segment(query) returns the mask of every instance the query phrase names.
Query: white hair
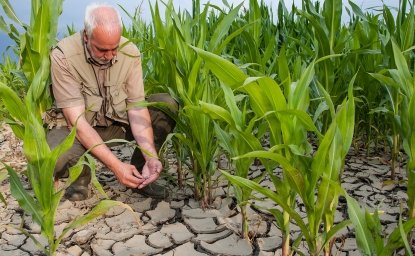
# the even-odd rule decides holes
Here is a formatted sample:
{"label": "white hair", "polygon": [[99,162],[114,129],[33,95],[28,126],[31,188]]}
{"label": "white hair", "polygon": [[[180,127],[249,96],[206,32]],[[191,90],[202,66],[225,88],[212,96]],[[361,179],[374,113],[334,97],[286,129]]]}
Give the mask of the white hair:
{"label": "white hair", "polygon": [[[102,3],[92,3],[86,7],[84,22],[84,27],[87,34],[90,37],[97,26],[102,26],[105,31],[110,35],[115,32],[122,30],[122,23],[120,15],[117,9],[112,6],[108,4]],[[114,12],[113,16],[98,10],[102,8],[107,8]]]}

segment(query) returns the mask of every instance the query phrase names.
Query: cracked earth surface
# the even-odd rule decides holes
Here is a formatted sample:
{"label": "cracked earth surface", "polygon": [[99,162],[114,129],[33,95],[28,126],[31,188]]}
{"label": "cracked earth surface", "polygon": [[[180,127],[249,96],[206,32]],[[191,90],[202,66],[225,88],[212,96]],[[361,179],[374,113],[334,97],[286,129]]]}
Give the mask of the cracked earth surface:
{"label": "cracked earth surface", "polygon": [[[157,200],[145,197],[119,184],[111,172],[99,165],[97,172],[98,179],[110,198],[127,204],[134,210],[132,212],[120,207],[112,208],[109,212],[86,225],[69,233],[63,241],[58,250],[58,255],[70,255],[79,256],[96,255],[100,256],[115,255],[258,255],[281,255],[282,235],[271,215],[262,208],[277,207],[274,203],[257,194],[258,200],[248,208],[252,240],[248,241],[239,238],[241,217],[232,194],[232,190],[222,178],[218,177],[218,185],[213,194],[215,199],[211,208],[204,210],[200,208],[199,203],[192,198],[191,188],[178,189],[172,181],[177,176],[173,155],[167,154],[167,174],[161,180],[170,190],[169,200]],[[361,204],[372,210],[379,208],[383,212],[380,217],[384,231],[388,235],[397,226],[401,203],[405,204],[407,197],[405,185],[388,182],[389,172],[388,154],[368,158],[364,152],[355,152],[352,148],[346,162],[345,170],[342,179],[342,186]],[[41,252],[28,237],[9,225],[21,226],[46,245],[46,240],[40,237],[40,228],[21,209],[11,196],[9,182],[6,180],[1,183],[0,191],[5,197],[8,205],[0,204],[0,255],[41,255]],[[55,227],[58,236],[67,224],[76,217],[87,213],[101,198],[91,187],[90,196],[87,200],[79,202],[62,201],[58,210]],[[18,170],[24,170],[25,164],[21,142],[12,135],[9,127],[3,125],[0,129],[0,160]],[[361,255],[357,248],[352,227],[347,227],[337,234],[333,255]],[[335,217],[335,224],[347,218],[346,202],[341,198]],[[131,153],[131,148],[119,147],[113,151],[127,162]],[[261,166],[252,165],[250,177],[257,177],[261,172]],[[404,166],[399,167],[397,180],[405,180]],[[292,234],[294,238],[300,234],[299,228],[292,224]],[[303,217],[307,217],[300,204],[297,210]],[[272,183],[265,178],[262,185],[272,187]],[[307,252],[305,244],[300,244],[299,251]]]}

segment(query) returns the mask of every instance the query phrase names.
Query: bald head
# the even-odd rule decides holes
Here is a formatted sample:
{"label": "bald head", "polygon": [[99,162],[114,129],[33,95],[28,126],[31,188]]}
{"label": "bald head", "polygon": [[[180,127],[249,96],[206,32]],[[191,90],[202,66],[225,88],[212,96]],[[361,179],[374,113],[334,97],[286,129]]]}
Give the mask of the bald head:
{"label": "bald head", "polygon": [[98,4],[94,3],[87,6],[85,14],[84,27],[85,25],[85,31],[88,37],[91,37],[95,29],[97,29],[109,36],[116,34],[120,34],[122,29],[122,24],[120,16],[117,10],[113,6],[105,4]]}

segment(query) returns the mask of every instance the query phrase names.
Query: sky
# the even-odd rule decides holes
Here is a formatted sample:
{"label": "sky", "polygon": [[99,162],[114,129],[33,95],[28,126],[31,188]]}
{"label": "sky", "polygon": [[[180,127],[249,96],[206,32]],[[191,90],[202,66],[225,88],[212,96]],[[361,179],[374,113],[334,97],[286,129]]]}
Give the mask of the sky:
{"label": "sky", "polygon": [[[67,25],[73,25],[76,30],[81,30],[83,25],[83,19],[85,7],[89,4],[95,2],[99,2],[99,0],[65,0],[63,4],[63,11],[59,19],[59,29],[58,38],[64,37]],[[123,10],[118,7],[119,4],[130,13],[134,13],[135,9],[140,6],[140,12],[143,19],[149,22],[151,21],[151,17],[149,3],[153,6],[157,0],[103,0],[102,2],[117,6],[125,24],[130,24],[130,20]],[[28,23],[30,16],[30,0],[12,0],[14,1],[9,1],[13,7],[17,15],[23,22]],[[381,0],[353,0],[357,5],[364,9],[381,5]],[[0,54],[1,53],[5,52],[6,46],[13,44],[13,43],[3,31],[0,31]],[[182,10],[189,7],[191,8],[192,0],[173,0],[176,10],[180,9]],[[202,5],[208,2],[223,7],[222,0],[200,0]],[[293,2],[297,7],[301,7],[301,0],[285,0],[286,5],[290,8]],[[264,0],[264,2],[272,8],[276,8],[278,0]],[[248,5],[249,1],[247,0],[227,0],[228,3],[236,5],[244,1],[244,5]],[[397,7],[399,0],[382,0],[387,5]],[[5,16],[2,8],[0,8],[0,16]],[[343,0],[343,4],[348,6],[348,1]],[[343,19],[347,18],[346,12],[344,12]],[[1,54],[0,55],[0,62],[2,59]],[[162,7],[162,3],[158,5]],[[160,8],[162,13],[163,13],[162,8]]]}

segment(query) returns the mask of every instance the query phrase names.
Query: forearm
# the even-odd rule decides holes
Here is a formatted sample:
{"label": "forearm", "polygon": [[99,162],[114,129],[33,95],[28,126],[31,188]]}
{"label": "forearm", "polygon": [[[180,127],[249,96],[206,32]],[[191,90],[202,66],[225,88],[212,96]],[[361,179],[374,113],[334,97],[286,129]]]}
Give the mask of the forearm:
{"label": "forearm", "polygon": [[112,152],[99,135],[94,128],[93,128],[88,124],[86,125],[82,123],[80,125],[78,122],[77,129],[77,138],[84,147],[90,150],[91,153],[106,166],[111,170],[115,171],[119,169],[120,161]]}
{"label": "forearm", "polygon": [[76,136],[80,143],[87,149],[99,160],[110,169],[114,172],[119,171],[121,162],[111,151],[104,143],[102,139],[92,126],[87,122],[83,115],[83,107],[75,108],[67,109],[63,109],[63,112],[66,118],[68,123],[72,126],[76,126],[77,131]]}
{"label": "forearm", "polygon": [[150,158],[154,157],[157,158],[157,151],[154,144],[154,137],[153,132],[150,115],[147,108],[142,108],[138,109],[132,109],[128,111],[128,114],[131,130],[135,140],[139,146],[141,150],[146,161]]}

